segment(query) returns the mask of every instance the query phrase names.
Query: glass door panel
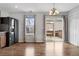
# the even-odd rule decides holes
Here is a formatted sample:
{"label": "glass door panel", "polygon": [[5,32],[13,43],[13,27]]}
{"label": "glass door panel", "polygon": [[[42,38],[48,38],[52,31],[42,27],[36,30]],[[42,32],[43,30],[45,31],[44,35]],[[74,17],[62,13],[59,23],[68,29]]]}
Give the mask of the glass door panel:
{"label": "glass door panel", "polygon": [[35,17],[33,16],[26,16],[25,19],[25,42],[34,42],[34,29],[35,31],[34,27],[35,23],[34,25]]}
{"label": "glass door panel", "polygon": [[57,20],[57,22],[56,20],[54,24],[55,36],[54,41],[63,41],[62,37],[63,33],[62,35],[63,29],[63,25],[62,20]]}
{"label": "glass door panel", "polygon": [[51,16],[47,17],[49,16],[45,17],[45,34],[46,40],[47,42],[58,41],[64,41],[62,36],[63,36],[62,32],[63,34],[63,24],[62,17],[55,17]]}
{"label": "glass door panel", "polygon": [[51,39],[55,37],[55,36],[54,32],[55,34],[54,27],[54,22],[52,21],[46,21],[46,28],[45,26],[46,32],[46,41],[50,42],[54,39]]}

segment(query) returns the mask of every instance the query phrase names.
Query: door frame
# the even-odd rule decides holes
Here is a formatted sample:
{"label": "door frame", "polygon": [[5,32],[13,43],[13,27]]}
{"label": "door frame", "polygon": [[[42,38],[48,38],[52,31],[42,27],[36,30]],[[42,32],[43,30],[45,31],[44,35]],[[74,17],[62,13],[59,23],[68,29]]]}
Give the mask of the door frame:
{"label": "door frame", "polygon": [[36,31],[36,25],[35,27],[36,23],[36,17],[35,19],[36,15],[24,15],[24,43],[26,43],[26,39],[25,35],[26,37],[25,28],[25,18],[28,16],[33,16],[34,18],[34,42],[36,42],[35,36],[36,34],[35,35]]}

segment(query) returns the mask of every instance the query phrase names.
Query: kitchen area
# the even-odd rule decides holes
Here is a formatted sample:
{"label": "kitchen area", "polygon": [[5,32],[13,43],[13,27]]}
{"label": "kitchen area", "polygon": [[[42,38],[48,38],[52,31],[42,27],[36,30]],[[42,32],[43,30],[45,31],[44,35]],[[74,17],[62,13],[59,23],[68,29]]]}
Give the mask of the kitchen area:
{"label": "kitchen area", "polygon": [[0,48],[7,47],[8,47],[18,42],[18,23],[17,19],[9,17],[0,17]]}

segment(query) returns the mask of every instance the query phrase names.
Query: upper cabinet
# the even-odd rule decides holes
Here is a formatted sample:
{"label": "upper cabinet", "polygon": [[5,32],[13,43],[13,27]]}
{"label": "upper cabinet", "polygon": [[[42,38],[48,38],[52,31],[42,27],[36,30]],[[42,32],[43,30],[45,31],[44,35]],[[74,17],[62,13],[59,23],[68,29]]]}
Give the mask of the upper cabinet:
{"label": "upper cabinet", "polygon": [[8,24],[9,20],[8,22],[8,18],[7,20],[4,16],[4,18],[0,18],[0,24]]}

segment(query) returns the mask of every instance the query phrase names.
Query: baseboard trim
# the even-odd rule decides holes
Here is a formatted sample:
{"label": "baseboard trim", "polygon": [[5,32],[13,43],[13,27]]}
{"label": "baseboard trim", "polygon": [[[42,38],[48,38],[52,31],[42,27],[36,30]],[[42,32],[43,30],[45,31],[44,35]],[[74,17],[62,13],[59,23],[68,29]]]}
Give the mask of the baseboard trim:
{"label": "baseboard trim", "polygon": [[71,44],[73,46],[79,47],[79,45],[75,44],[71,42],[68,43]]}

